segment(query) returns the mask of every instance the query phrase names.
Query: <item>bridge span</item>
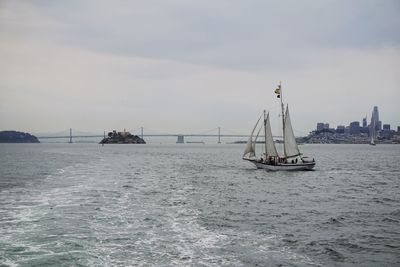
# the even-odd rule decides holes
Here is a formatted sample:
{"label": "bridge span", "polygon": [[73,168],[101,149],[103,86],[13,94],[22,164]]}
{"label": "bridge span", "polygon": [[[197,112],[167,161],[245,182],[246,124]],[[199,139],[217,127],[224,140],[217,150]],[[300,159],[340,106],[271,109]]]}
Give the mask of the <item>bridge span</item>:
{"label": "bridge span", "polygon": [[[141,128],[141,134],[137,134],[143,139],[147,137],[176,137],[178,141],[180,139],[178,138],[183,136],[183,140],[186,137],[214,137],[218,138],[216,143],[221,143],[221,138],[249,138],[249,135],[243,134],[221,134],[221,130],[218,126],[218,133],[154,133],[146,134],[143,132],[143,128]],[[102,134],[81,134],[73,135],[72,129],[69,129],[69,134],[59,135],[47,135],[37,136],[38,140],[45,139],[64,139],[68,140],[68,143],[72,143],[74,139],[79,138],[79,139],[84,138],[103,138],[106,136],[105,132]],[[282,136],[273,136],[276,138],[282,138]],[[260,137],[261,138],[265,137],[262,134]]]}

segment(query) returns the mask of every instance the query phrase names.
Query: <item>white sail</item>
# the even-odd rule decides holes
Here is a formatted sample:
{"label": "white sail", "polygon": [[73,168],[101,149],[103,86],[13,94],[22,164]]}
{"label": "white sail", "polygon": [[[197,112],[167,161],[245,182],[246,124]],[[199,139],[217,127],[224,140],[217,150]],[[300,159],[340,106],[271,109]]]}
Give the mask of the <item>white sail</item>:
{"label": "white sail", "polygon": [[253,146],[252,136],[251,136],[248,141],[246,145],[245,150],[243,156],[243,158],[254,158],[255,156],[255,148]]}
{"label": "white sail", "polygon": [[370,143],[371,145],[375,145],[374,139],[376,134],[374,133],[376,132],[375,127],[376,127],[374,118],[374,114],[372,114],[371,119],[370,131],[371,139]]}
{"label": "white sail", "polygon": [[248,158],[246,159],[254,158],[255,156],[255,141],[253,141],[253,138],[254,132],[256,129],[261,118],[261,115],[254,127],[252,131],[248,141],[245,148],[243,156],[243,158]]}
{"label": "white sail", "polygon": [[289,114],[289,110],[287,105],[284,120],[284,149],[285,157],[294,157],[300,155],[300,152],[297,145],[293,131]]}
{"label": "white sail", "polygon": [[265,133],[266,155],[268,156],[272,156],[277,157],[278,155],[273,138],[271,128],[269,116],[269,113],[268,113],[266,118],[265,125]]}
{"label": "white sail", "polygon": [[261,131],[263,127],[262,124],[258,131],[256,136],[253,142],[253,149],[255,152],[255,148],[257,141],[257,140]]}

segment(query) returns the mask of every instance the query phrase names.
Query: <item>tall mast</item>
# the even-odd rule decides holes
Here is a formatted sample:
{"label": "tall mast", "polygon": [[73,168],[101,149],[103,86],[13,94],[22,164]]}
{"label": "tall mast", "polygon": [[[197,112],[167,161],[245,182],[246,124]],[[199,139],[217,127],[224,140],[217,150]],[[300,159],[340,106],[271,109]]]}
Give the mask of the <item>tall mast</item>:
{"label": "tall mast", "polygon": [[[281,80],[279,84],[280,98],[281,104],[282,120],[283,137],[283,143],[285,146],[285,124],[284,111],[283,94],[282,89],[281,82]],[[286,153],[284,148],[284,155],[286,158]]]}
{"label": "tall mast", "polygon": [[265,143],[264,141],[265,145],[265,159],[267,159],[267,136],[266,121],[266,110],[264,110],[264,131]]}
{"label": "tall mast", "polygon": [[[278,98],[280,98],[281,103],[282,121],[283,139],[283,143],[285,146],[285,119],[284,110],[283,95],[281,83],[281,81],[280,81],[278,86],[276,90],[274,91]],[[284,154],[285,158],[287,156],[284,148]]]}

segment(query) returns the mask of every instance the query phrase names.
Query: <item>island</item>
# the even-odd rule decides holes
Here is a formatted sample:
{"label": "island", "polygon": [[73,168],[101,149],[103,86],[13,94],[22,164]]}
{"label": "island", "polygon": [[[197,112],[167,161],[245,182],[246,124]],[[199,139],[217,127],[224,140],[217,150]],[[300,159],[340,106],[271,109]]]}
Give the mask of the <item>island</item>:
{"label": "island", "polygon": [[10,130],[12,131],[0,131],[0,143],[40,143],[40,142],[37,137],[28,133],[27,133],[16,131]]}
{"label": "island", "polygon": [[99,144],[146,144],[146,142],[141,138],[139,136],[133,135],[131,133],[124,130],[123,132],[116,132],[114,129],[113,132],[109,132],[107,137],[101,140]]}

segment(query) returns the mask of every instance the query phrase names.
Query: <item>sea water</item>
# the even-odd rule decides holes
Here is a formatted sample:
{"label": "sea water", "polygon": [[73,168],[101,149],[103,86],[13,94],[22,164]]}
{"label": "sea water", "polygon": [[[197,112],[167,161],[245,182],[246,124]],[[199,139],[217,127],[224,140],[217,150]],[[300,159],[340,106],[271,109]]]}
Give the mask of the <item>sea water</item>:
{"label": "sea water", "polygon": [[241,160],[243,145],[212,144],[126,145],[68,144],[1,144],[0,149],[0,266],[400,266],[400,145],[302,145],[301,151],[317,160],[315,171],[295,172],[271,172],[256,169],[251,163]]}

